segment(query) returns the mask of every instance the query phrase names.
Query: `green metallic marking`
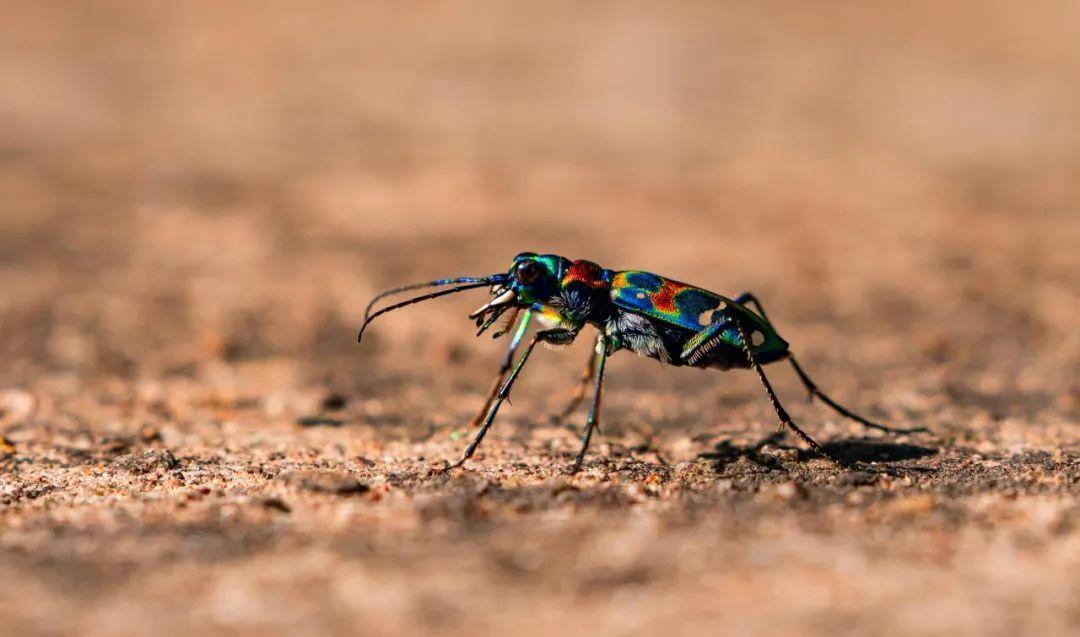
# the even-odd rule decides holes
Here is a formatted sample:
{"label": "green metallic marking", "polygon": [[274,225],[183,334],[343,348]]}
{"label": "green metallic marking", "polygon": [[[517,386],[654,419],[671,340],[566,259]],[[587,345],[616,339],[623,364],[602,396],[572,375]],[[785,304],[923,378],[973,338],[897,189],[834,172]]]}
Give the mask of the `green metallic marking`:
{"label": "green metallic marking", "polygon": [[533,314],[533,310],[530,308],[525,310],[515,332],[512,337],[509,348],[512,353],[518,347],[529,327]]}

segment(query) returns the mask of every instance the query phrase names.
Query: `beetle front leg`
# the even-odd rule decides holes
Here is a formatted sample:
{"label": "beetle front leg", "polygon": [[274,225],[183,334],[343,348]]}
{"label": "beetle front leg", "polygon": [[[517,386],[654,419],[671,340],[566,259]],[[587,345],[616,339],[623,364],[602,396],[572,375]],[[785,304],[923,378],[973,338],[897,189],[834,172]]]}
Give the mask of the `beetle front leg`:
{"label": "beetle front leg", "polygon": [[459,467],[472,456],[491,426],[501,405],[508,397],[513,385],[537,344],[543,342],[558,345],[565,345],[571,343],[576,336],[576,332],[563,329],[551,329],[536,333],[496,395],[479,430],[459,461],[449,465],[447,470]]}
{"label": "beetle front leg", "polygon": [[514,355],[519,347],[532,319],[533,313],[532,309],[526,309],[523,314],[513,335],[498,372],[488,392],[487,398],[483,406],[474,418],[471,424],[475,428],[480,425],[491,406],[512,365]]}

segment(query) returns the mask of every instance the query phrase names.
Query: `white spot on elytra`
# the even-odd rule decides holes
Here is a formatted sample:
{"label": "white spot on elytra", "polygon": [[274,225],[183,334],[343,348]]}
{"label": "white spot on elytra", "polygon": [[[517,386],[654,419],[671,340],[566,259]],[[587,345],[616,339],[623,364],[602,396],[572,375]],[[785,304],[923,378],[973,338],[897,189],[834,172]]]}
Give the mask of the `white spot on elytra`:
{"label": "white spot on elytra", "polygon": [[761,346],[765,342],[765,338],[761,331],[754,331],[751,336],[752,345],[756,347]]}
{"label": "white spot on elytra", "polygon": [[712,317],[714,310],[706,310],[699,315],[698,320],[699,324],[704,327],[709,326],[712,322]]}
{"label": "white spot on elytra", "polygon": [[635,295],[638,300],[642,300],[645,299],[646,295],[644,293],[640,292],[639,292]]}

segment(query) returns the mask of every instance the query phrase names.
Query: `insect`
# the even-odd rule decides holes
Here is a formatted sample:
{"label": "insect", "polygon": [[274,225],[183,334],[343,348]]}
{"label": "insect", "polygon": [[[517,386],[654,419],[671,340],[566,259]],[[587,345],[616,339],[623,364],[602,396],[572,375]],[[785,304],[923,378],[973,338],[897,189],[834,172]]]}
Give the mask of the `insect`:
{"label": "insect", "polygon": [[[492,298],[469,315],[482,334],[498,322],[493,338],[512,333],[508,348],[485,403],[473,424],[480,427],[460,459],[448,468],[458,468],[472,456],[487,433],[538,343],[558,348],[571,344],[587,324],[597,328],[598,334],[573,399],[560,416],[570,415],[592,384],[592,400],[573,470],[580,468],[598,422],[605,367],[609,355],[624,349],[672,366],[727,370],[737,368],[754,370],[780,421],[780,430],[787,426],[816,453],[842,465],[794,422],[780,402],[761,366],[787,360],[808,392],[840,414],[871,429],[897,434],[920,432],[926,428],[896,429],[867,419],[837,403],[821,391],[796,360],[787,343],[772,325],[759,301],[750,292],[731,298],[648,272],[634,270],[614,271],[587,260],[573,260],[558,255],[523,252],[515,257],[508,271],[487,276],[444,279],[399,287],[378,294],[367,307],[358,342],[371,321],[384,314],[412,304],[489,285]],[[383,298],[411,290],[453,286],[390,305],[373,313],[374,305]],[[532,336],[520,357],[513,361],[533,320],[544,326]]]}

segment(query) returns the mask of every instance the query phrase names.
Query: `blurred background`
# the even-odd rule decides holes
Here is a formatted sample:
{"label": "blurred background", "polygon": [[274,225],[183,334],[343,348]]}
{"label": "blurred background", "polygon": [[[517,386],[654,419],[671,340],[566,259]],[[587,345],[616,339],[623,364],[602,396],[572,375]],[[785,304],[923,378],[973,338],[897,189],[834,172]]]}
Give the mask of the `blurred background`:
{"label": "blurred background", "polygon": [[[1044,356],[1075,361],[1080,177],[1080,42],[1073,36],[1080,11],[1072,2],[1010,3],[681,3],[663,8],[650,3],[409,3],[154,3],[7,2],[0,25],[0,268],[3,374],[16,381],[32,368],[157,374],[214,357],[357,355],[350,338],[367,298],[377,289],[434,276],[500,272],[519,250],[551,251],[617,268],[644,268],[731,294],[752,288],[787,326],[843,321],[849,328],[912,336],[924,328],[949,337],[940,355],[983,356],[1015,374]],[[431,340],[433,328],[476,301],[434,303],[381,327]],[[464,319],[453,319],[461,339],[471,331]]]}
{"label": "blurred background", "polygon": [[[349,404],[346,420],[384,437],[382,426],[412,426],[411,441],[466,421],[478,407],[504,345],[475,339],[465,313],[483,300],[483,292],[438,301],[385,317],[358,348],[354,335],[367,300],[380,289],[430,278],[502,272],[520,251],[554,252],[616,268],[643,268],[731,295],[752,289],[822,386],[876,416],[933,427],[946,438],[985,451],[1075,448],[1080,398],[1080,81],[1080,3],[952,2],[406,2],[22,2],[0,0],[0,377],[9,426],[34,403],[76,430],[156,422],[168,444],[194,454],[198,417],[170,430],[182,408],[103,419],[79,401],[88,388],[138,383],[136,394],[158,396],[174,383],[236,409],[261,404],[246,427],[315,412],[328,392]],[[606,405],[612,436],[642,426],[708,431],[730,418],[756,432],[770,431],[772,416],[752,379],[667,370],[624,354],[613,361]],[[588,347],[578,344],[571,355],[539,357],[506,426],[530,424],[575,377]],[[799,387],[785,376],[777,382],[797,402]],[[941,616],[930,627],[964,629]],[[434,456],[453,454],[459,443],[446,443]],[[15,446],[33,436],[10,429]]]}

